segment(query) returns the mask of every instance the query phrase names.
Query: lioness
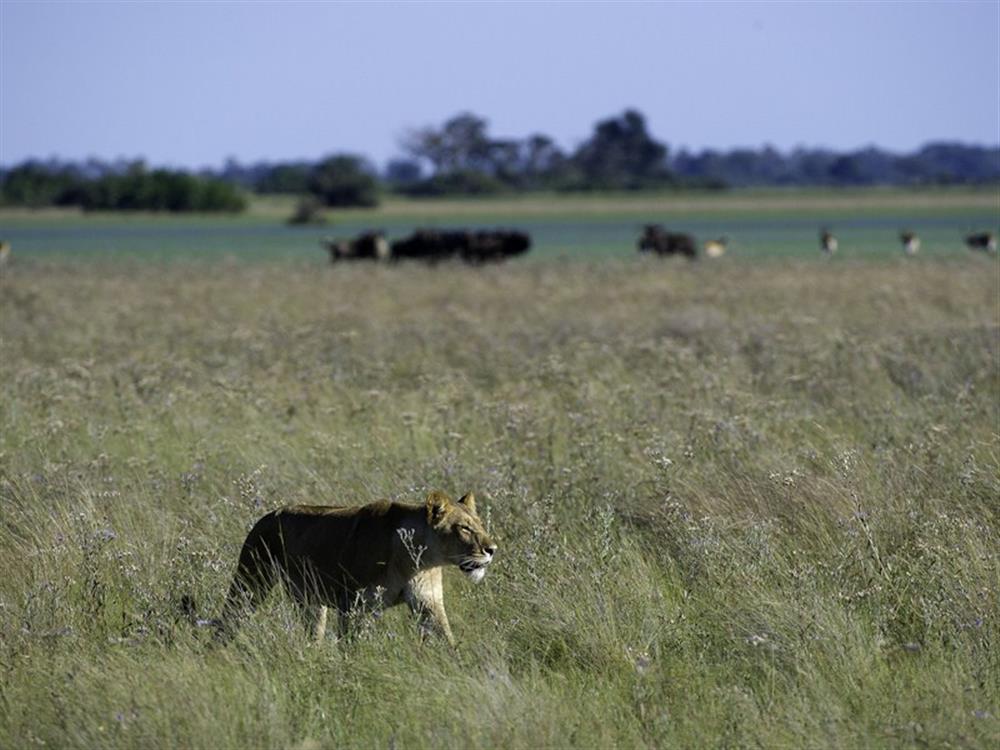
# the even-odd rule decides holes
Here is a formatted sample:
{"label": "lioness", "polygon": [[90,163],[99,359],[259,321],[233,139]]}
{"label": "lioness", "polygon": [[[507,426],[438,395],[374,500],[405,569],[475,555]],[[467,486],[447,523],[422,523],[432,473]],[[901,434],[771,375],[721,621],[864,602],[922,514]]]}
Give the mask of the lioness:
{"label": "lioness", "polygon": [[342,631],[347,613],[358,604],[378,609],[406,603],[417,616],[422,634],[436,632],[455,645],[443,603],[442,566],[455,563],[473,581],[481,581],[497,549],[477,515],[474,496],[470,493],[455,502],[442,492],[431,492],[422,505],[383,501],[359,507],[289,506],[269,513],[257,521],[245,540],[218,626],[220,637],[230,637],[244,615],[255,609],[279,579],[304,610],[313,636],[324,638],[328,605],[338,608]]}

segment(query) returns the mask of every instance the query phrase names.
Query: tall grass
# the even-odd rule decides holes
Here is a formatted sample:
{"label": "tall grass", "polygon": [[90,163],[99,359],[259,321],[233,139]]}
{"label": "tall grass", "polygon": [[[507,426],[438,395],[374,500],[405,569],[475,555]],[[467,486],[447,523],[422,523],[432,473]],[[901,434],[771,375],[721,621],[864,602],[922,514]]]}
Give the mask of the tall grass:
{"label": "tall grass", "polygon": [[[324,269],[293,264],[130,266],[21,264],[0,285],[0,747],[733,747],[993,747],[1000,739],[1000,314],[997,266],[972,256],[959,262],[805,263],[542,262],[493,268],[347,267]],[[501,550],[481,586],[448,574],[445,599],[460,648],[421,642],[406,612],[360,618],[349,639],[310,645],[289,602],[277,595],[228,648],[213,648],[179,616],[178,599],[191,592],[206,617],[217,612],[245,532],[258,515],[283,503],[418,499],[429,489],[475,493]]]}

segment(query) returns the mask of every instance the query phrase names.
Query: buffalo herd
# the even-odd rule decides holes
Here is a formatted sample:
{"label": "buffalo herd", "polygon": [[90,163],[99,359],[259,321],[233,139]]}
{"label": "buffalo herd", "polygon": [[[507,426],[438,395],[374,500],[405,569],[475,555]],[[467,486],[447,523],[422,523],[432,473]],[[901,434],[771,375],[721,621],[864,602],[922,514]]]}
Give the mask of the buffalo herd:
{"label": "buffalo herd", "polygon": [[472,264],[498,262],[526,253],[531,247],[531,237],[524,232],[507,230],[449,230],[419,229],[406,238],[389,243],[381,231],[367,231],[353,240],[323,240],[323,244],[329,253],[332,262],[347,260],[375,260],[384,261],[417,260],[433,263],[456,259]]}
{"label": "buffalo herd", "polygon": [[[525,232],[513,230],[454,230],[418,229],[409,236],[389,243],[383,231],[366,231],[352,240],[323,239],[322,243],[333,262],[356,260],[385,261],[418,260],[433,264],[450,260],[459,260],[471,264],[498,262],[527,253],[531,246],[531,237]],[[637,242],[639,252],[662,256],[679,256],[694,260],[702,254],[709,258],[717,258],[727,253],[728,238],[722,237],[704,242],[700,249],[693,236],[687,233],[670,231],[660,224],[647,224],[643,228]],[[997,252],[997,238],[993,232],[980,232],[966,235],[965,243],[970,249],[993,253]],[[920,247],[920,237],[910,229],[899,232],[899,240],[905,255],[915,255]],[[838,240],[829,228],[823,227],[819,233],[820,250],[826,255],[833,255],[838,249]]]}

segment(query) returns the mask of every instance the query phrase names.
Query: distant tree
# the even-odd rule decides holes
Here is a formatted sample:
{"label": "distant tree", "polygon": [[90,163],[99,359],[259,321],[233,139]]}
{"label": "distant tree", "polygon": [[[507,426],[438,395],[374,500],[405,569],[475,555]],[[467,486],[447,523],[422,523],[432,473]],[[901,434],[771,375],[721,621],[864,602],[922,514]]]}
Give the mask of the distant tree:
{"label": "distant tree", "polygon": [[670,165],[672,171],[682,178],[695,179],[720,178],[723,172],[721,155],[716,151],[709,149],[696,154],[683,149],[672,158]]}
{"label": "distant tree", "polygon": [[404,151],[414,158],[429,161],[435,173],[444,173],[460,171],[471,171],[488,172],[490,165],[490,141],[487,135],[488,124],[486,120],[470,113],[462,113],[445,122],[441,129],[426,127],[412,131],[403,141]]}
{"label": "distant tree", "polygon": [[736,149],[726,152],[706,150],[694,155],[683,150],[671,160],[670,167],[682,180],[709,178],[723,180],[732,185],[831,185],[836,186],[903,185],[934,183],[955,183],[986,184],[1000,182],[1000,148],[941,143],[931,143],[913,153],[900,155],[873,147],[842,153],[824,149],[798,148],[785,156],[769,146],[762,149]]}
{"label": "distant tree", "polygon": [[[481,195],[507,190],[629,189],[668,186],[703,189],[760,185],[827,185],[1000,184],[1000,147],[944,142],[930,143],[915,151],[901,155],[873,147],[847,152],[801,147],[784,154],[771,147],[669,152],[651,136],[641,113],[631,110],[597,123],[591,137],[569,156],[549,137],[538,132],[523,139],[491,138],[486,120],[471,113],[458,114],[439,127],[412,131],[405,144],[409,156],[389,162],[382,177],[387,188],[414,195]],[[318,163],[298,162],[241,164],[230,158],[220,170],[186,171],[151,169],[141,160],[67,162],[58,159],[32,160],[0,169],[0,204],[25,206],[79,206],[91,210],[238,211],[247,205],[241,187],[268,193],[312,194],[325,205],[376,205],[378,184],[374,168],[360,156],[339,153]]]}
{"label": "distant tree", "polygon": [[288,194],[302,194],[309,191],[309,181],[312,168],[307,162],[292,162],[270,165],[261,172],[254,184],[254,191],[261,193]]}
{"label": "distant tree", "polygon": [[634,189],[669,182],[670,176],[666,166],[667,149],[665,145],[652,138],[647,129],[643,115],[635,110],[626,110],[623,115],[598,122],[592,137],[582,144],[573,156],[573,161],[580,170],[586,183],[585,187]]}
{"label": "distant tree", "polygon": [[378,204],[377,185],[373,169],[363,157],[349,154],[339,154],[327,158],[315,165],[310,172],[307,184],[309,191],[329,207],[373,207]]}
{"label": "distant tree", "polygon": [[451,118],[440,127],[425,127],[410,132],[401,145],[413,162],[429,164],[431,171],[430,177],[398,188],[412,194],[439,195],[450,193],[480,194],[509,189],[521,190],[555,186],[571,182],[578,171],[550,137],[540,134],[534,134],[525,139],[494,138],[490,136],[486,119],[467,112]]}
{"label": "distant tree", "polygon": [[433,197],[449,195],[487,195],[503,191],[506,186],[496,178],[482,172],[462,170],[437,174],[413,184],[399,188],[401,192],[409,195],[425,197]]}
{"label": "distant tree", "polygon": [[218,212],[234,212],[243,210],[246,206],[246,200],[237,188],[231,184],[215,178],[206,178],[179,171],[161,169],[149,170],[143,161],[134,161],[121,173],[109,174],[87,183],[78,202],[85,210],[137,210],[182,212],[195,211]]}
{"label": "distant tree", "polygon": [[111,165],[91,160],[80,166],[62,163],[27,162],[12,169],[5,174],[0,192],[3,202],[10,205],[43,206],[79,206],[87,210],[218,211],[239,211],[246,207],[245,197],[234,186],[214,178],[205,178],[185,172],[160,169],[150,171],[142,160]]}
{"label": "distant tree", "polygon": [[423,171],[419,162],[412,159],[393,159],[388,162],[384,174],[384,179],[393,187],[397,188],[412,185],[420,181],[423,176]]}
{"label": "distant tree", "polygon": [[152,208],[149,193],[149,180],[145,163],[139,159],[128,164],[122,171],[109,174],[90,183],[81,199],[81,206],[86,210],[136,210],[144,208]]}
{"label": "distant tree", "polygon": [[242,164],[234,157],[228,157],[225,161],[221,170],[214,174],[208,174],[203,176],[215,177],[248,190],[255,188],[255,184],[263,166],[259,164],[255,165],[246,166]]}
{"label": "distant tree", "polygon": [[11,169],[5,173],[0,196],[4,204],[37,207],[59,205],[72,205],[81,188],[83,181],[77,170],[71,167],[60,165],[53,168],[33,159]]}
{"label": "distant tree", "polygon": [[425,162],[429,163],[432,172],[437,172],[443,170],[448,160],[443,143],[443,136],[440,131],[428,126],[411,130],[403,138],[400,143],[402,150],[417,163]]}
{"label": "distant tree", "polygon": [[462,113],[446,121],[441,128],[427,127],[412,131],[404,140],[402,144],[404,150],[418,166],[422,161],[430,164],[433,173],[426,179],[399,185],[397,189],[412,195],[431,196],[451,194],[479,195],[497,192],[517,183],[518,158],[519,150],[517,142],[491,139],[488,135],[488,124],[486,120],[471,113]]}
{"label": "distant tree", "polygon": [[239,212],[245,210],[247,206],[247,201],[243,193],[229,184],[217,179],[202,179],[197,180],[196,192],[197,198],[194,202],[192,210],[215,212]]}
{"label": "distant tree", "polygon": [[512,186],[521,186],[524,174],[522,159],[522,147],[521,142],[512,139],[490,140],[486,147],[486,157],[484,167],[480,171],[493,177],[500,183]]}
{"label": "distant tree", "polygon": [[939,181],[943,178],[949,182],[992,183],[1000,182],[1000,147],[970,146],[958,143],[937,142],[928,144],[906,159],[909,174],[917,171],[923,181]]}
{"label": "distant tree", "polygon": [[550,137],[537,133],[528,137],[521,145],[521,171],[530,185],[537,185],[547,181],[556,180],[566,167],[567,157]]}
{"label": "distant tree", "polygon": [[801,185],[826,185],[831,183],[830,170],[837,157],[835,153],[828,150],[798,148],[790,156],[785,159],[790,184]]}
{"label": "distant tree", "polygon": [[901,182],[897,167],[898,158],[884,151],[874,148],[868,148],[835,157],[829,168],[829,175],[833,184],[847,186],[856,185],[897,184]]}

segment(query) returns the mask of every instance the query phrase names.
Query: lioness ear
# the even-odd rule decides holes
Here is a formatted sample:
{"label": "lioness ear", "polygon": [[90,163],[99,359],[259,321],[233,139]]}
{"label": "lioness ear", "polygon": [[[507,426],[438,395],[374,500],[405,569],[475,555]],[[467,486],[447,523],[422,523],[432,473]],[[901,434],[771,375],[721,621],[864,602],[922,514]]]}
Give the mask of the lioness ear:
{"label": "lioness ear", "polygon": [[427,496],[426,505],[428,520],[431,524],[436,524],[444,514],[451,501],[444,493],[437,491],[433,491]]}
{"label": "lioness ear", "polygon": [[458,503],[466,507],[469,512],[476,513],[476,506],[474,494],[470,492],[465,495],[458,500]]}

